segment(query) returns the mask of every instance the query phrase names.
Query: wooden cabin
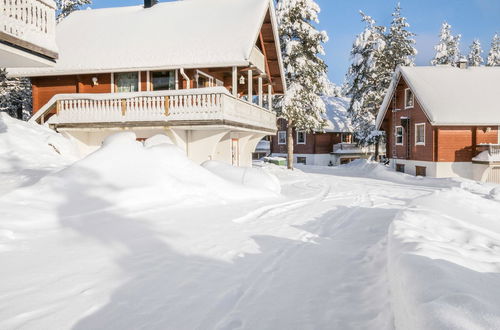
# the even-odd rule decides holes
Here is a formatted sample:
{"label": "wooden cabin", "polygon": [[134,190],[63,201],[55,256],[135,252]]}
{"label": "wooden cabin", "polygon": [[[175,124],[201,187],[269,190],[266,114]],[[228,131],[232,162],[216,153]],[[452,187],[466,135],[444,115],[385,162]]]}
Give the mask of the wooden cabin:
{"label": "wooden cabin", "polygon": [[[483,181],[500,182],[500,161],[493,161],[495,154],[500,153],[500,138],[499,134],[500,118],[500,105],[498,98],[500,87],[500,67],[474,67],[468,68],[462,63],[460,67],[444,66],[420,67],[399,67],[379,112],[376,123],[378,128],[386,132],[387,155],[390,159],[391,166],[398,171],[415,175],[438,177],[461,177]],[[483,152],[490,154],[492,161],[485,162],[476,161],[476,157]]]}
{"label": "wooden cabin", "polygon": [[[374,149],[369,147],[364,148],[358,145],[354,140],[354,132],[347,111],[350,101],[348,98],[336,97],[325,97],[326,115],[327,126],[321,131],[308,132],[297,130],[293,130],[294,148],[294,162],[298,164],[320,166],[334,166],[346,164],[354,160],[363,158],[365,159],[370,157],[374,154]],[[276,135],[272,137],[271,150],[272,156],[279,157],[288,157],[287,152],[287,124],[286,120],[280,118],[278,121],[278,131]]]}
{"label": "wooden cabin", "polygon": [[276,132],[276,117],[272,109],[271,95],[285,93],[285,85],[273,0],[205,0],[201,1],[175,1],[160,3],[145,1],[144,6],[138,6],[85,10],[73,12],[57,26],[57,41],[60,52],[59,60],[53,68],[42,68],[10,70],[10,76],[31,77],[33,88],[33,121],[46,125],[74,140],[83,155],[90,153],[99,147],[106,136],[120,130],[133,130],[141,140],[156,134],[166,134],[195,161],[218,160],[241,166],[250,165],[253,150],[261,139]]}

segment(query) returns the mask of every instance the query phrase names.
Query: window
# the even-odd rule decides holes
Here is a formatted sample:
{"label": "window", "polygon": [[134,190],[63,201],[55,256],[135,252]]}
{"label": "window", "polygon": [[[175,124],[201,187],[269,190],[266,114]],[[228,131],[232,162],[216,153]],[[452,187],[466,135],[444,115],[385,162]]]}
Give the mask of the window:
{"label": "window", "polygon": [[405,173],[405,165],[403,164],[396,164],[396,171],[398,172]]}
{"label": "window", "polygon": [[396,126],[395,129],[395,133],[396,145],[403,145],[403,131],[404,131],[402,126]]}
{"label": "window", "polygon": [[278,134],[278,143],[279,145],[283,145],[286,144],[286,131],[279,131]]}
{"label": "window", "polygon": [[116,85],[116,92],[136,92],[140,89],[138,89],[139,81],[139,73],[137,72],[129,72],[125,73],[115,73],[114,76],[115,81]]}
{"label": "window", "polygon": [[420,176],[425,177],[426,175],[426,167],[422,166],[417,166],[415,167],[416,171],[416,176]]}
{"label": "window", "polygon": [[422,124],[416,124],[415,127],[415,145],[425,145],[425,123],[420,123]]}
{"label": "window", "polygon": [[306,144],[306,132],[304,131],[297,131],[297,144]]}
{"label": "window", "polygon": [[306,165],[307,161],[307,158],[305,157],[297,157],[297,164],[301,164]]}
{"label": "window", "polygon": [[405,109],[412,108],[414,107],[414,96],[412,90],[408,88],[406,89],[405,90]]}
{"label": "window", "polygon": [[352,141],[352,134],[350,133],[342,133],[342,138],[341,136],[342,142],[343,143],[351,143]]}
{"label": "window", "polygon": [[153,87],[153,91],[166,90],[175,90],[176,83],[176,72],[172,70],[173,71],[161,71],[151,72],[152,83]]}

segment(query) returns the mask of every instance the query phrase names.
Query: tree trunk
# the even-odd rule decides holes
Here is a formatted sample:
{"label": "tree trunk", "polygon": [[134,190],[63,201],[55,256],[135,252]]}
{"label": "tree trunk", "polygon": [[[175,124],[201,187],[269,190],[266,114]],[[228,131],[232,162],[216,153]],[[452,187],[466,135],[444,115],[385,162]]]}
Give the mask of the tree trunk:
{"label": "tree trunk", "polygon": [[293,158],[294,153],[294,149],[293,130],[293,124],[291,120],[288,120],[287,127],[287,151],[288,157],[287,161],[288,165],[288,169],[293,170],[294,168],[293,164],[294,156]]}
{"label": "tree trunk", "polygon": [[374,160],[378,162],[379,154],[379,140],[377,137],[375,145],[375,149]]}

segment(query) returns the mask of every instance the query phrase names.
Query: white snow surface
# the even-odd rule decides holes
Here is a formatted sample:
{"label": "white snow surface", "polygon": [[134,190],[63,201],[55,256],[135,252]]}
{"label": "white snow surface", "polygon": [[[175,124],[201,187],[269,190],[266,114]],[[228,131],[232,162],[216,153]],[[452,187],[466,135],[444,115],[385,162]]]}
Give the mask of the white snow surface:
{"label": "white snow surface", "polygon": [[[281,186],[281,195],[226,180],[218,176],[237,177],[241,170],[214,163],[210,166],[218,175],[192,163],[164,137],[157,136],[142,144],[129,132],[108,138],[101,149],[83,160],[72,163],[37,141],[47,136],[61,137],[44,129],[2,117],[1,142],[7,139],[33,142],[1,145],[29,160],[28,154],[37,152],[33,159],[49,159],[58,172],[48,171],[41,180],[27,181],[0,198],[0,329],[400,329],[500,329],[500,186],[455,179],[430,179],[397,173],[378,164],[359,161],[335,168],[303,166],[293,172],[267,163],[257,170],[276,175]],[[9,167],[10,158],[1,156],[1,168]],[[9,175],[32,175],[13,169]]]}
{"label": "white snow surface", "polygon": [[75,11],[57,25],[56,40],[59,50],[59,58],[54,68],[11,69],[9,73],[16,76],[22,76],[126,70],[153,68],[198,68],[218,66],[247,65],[250,54],[270,4],[270,0],[208,0],[204,1],[192,0],[161,2],[150,8],[135,6]]}
{"label": "white snow surface", "polygon": [[500,121],[500,104],[497,99],[500,82],[500,67],[470,67],[466,69],[444,65],[440,66],[399,67],[391,84],[377,117],[377,127],[380,127],[399,77],[402,76],[409,85],[430,121],[434,125],[498,125]]}
{"label": "white snow surface", "polygon": [[326,111],[327,125],[324,129],[325,132],[353,132],[354,130],[348,112],[349,104],[351,99],[344,97],[323,97],[326,107]]}

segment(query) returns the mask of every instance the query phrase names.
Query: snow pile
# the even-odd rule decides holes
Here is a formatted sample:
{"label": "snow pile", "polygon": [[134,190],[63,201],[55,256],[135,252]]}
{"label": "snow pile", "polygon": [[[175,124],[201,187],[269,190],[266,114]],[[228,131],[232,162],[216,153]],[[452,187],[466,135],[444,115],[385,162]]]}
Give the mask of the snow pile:
{"label": "snow pile", "polygon": [[389,257],[388,265],[396,328],[411,330],[424,329],[430,330],[447,329],[500,329],[500,223],[498,219],[500,203],[465,191],[461,189],[454,188],[438,192],[414,201],[411,208],[400,213],[396,218],[390,228],[388,249]]}
{"label": "snow pile", "polygon": [[229,181],[249,187],[259,189],[267,190],[274,193],[279,194],[281,190],[281,186],[279,180],[272,174],[261,168],[251,168],[235,167],[228,164],[216,161],[206,161],[201,166],[215,174]]}
{"label": "snow pile", "polygon": [[[145,146],[137,140],[134,132],[123,132],[108,137],[101,148],[87,157],[60,171],[46,176],[38,184],[17,191],[5,197],[4,202],[15,204],[25,200],[30,200],[31,208],[27,210],[10,206],[6,219],[12,220],[16,219],[35,220],[35,213],[43,217],[44,211],[49,218],[54,219],[111,208],[132,209],[137,206],[159,205],[194,206],[216,204],[252,199],[260,199],[267,196],[277,196],[268,190],[254,189],[257,185],[251,178],[247,181],[252,181],[251,188],[224,180],[188,159],[182,150],[168,142],[167,138],[157,136],[146,141]],[[58,217],[51,217],[55,212]]]}
{"label": "snow pile", "polygon": [[76,160],[76,151],[72,143],[61,135],[45,127],[11,118],[7,113],[0,112],[0,179],[2,183],[0,186],[0,195],[7,192],[20,185],[27,185],[36,181],[46,174],[59,169],[67,165]]}

